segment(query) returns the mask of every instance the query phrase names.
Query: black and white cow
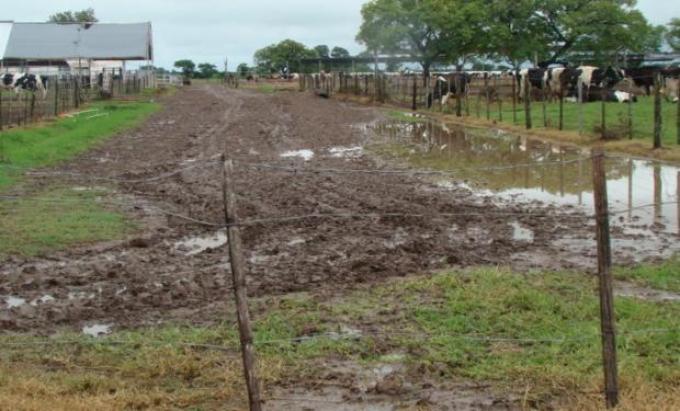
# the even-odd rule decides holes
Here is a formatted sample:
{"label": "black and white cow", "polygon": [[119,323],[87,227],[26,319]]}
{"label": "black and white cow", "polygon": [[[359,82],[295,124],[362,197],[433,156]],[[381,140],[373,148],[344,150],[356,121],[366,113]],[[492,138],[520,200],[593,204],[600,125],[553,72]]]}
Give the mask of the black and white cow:
{"label": "black and white cow", "polygon": [[459,85],[461,94],[466,95],[469,90],[469,85],[472,79],[471,75],[469,73],[461,72],[456,72],[449,75],[448,79],[442,76],[438,76],[434,82],[432,92],[428,101],[428,106],[431,107],[433,101],[440,101],[444,106],[450,98],[454,97],[457,92],[457,85]]}
{"label": "black and white cow", "polygon": [[14,74],[8,73],[0,75],[0,88],[7,90],[13,90],[16,94],[23,91],[32,92],[40,92],[43,98],[46,98],[47,94],[47,78],[33,74],[23,73]]}
{"label": "black and white cow", "polygon": [[519,99],[523,100],[526,92],[525,89],[526,79],[528,78],[529,85],[530,89],[529,92],[531,92],[531,88],[535,88],[540,90],[544,90],[544,84],[547,85],[548,81],[549,70],[545,68],[532,68],[528,69],[523,69],[518,72],[516,77],[519,87]]}

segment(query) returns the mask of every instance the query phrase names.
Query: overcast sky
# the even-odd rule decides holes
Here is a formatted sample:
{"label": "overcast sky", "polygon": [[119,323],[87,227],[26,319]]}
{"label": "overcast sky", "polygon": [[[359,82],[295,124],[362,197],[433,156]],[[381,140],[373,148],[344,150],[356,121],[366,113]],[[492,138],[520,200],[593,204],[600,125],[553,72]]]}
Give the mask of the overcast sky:
{"label": "overcast sky", "polygon": [[[277,0],[49,0],[11,1],[11,7],[3,7],[0,20],[29,21],[45,21],[49,15],[62,10],[75,10],[92,7],[102,22],[138,22],[149,21],[153,22],[156,64],[170,69],[175,59],[190,58],[197,62],[210,62],[222,67],[225,57],[229,57],[229,63],[231,70],[240,62],[252,63],[252,56],[257,49],[286,38],[291,38],[311,46],[322,44],[345,47],[353,53],[361,51],[361,47],[354,40],[361,21],[360,8],[368,0]],[[673,17],[680,17],[680,0],[639,0],[638,5],[650,21],[656,24],[665,24]]]}

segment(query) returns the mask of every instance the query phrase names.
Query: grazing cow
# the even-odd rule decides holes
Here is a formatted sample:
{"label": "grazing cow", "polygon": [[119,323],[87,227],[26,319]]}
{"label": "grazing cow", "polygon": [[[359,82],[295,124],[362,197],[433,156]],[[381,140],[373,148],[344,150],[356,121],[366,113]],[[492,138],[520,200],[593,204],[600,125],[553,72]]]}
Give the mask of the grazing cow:
{"label": "grazing cow", "polygon": [[0,88],[8,90],[13,90],[16,94],[22,91],[37,92],[41,92],[43,99],[47,97],[47,78],[32,74],[24,73],[20,73],[14,74],[8,73],[0,76]]}
{"label": "grazing cow", "polygon": [[660,68],[648,67],[644,67],[640,68],[626,69],[626,74],[628,78],[632,79],[634,86],[644,88],[645,92],[647,96],[651,95],[651,90],[654,85],[654,79],[655,75],[659,72]]}

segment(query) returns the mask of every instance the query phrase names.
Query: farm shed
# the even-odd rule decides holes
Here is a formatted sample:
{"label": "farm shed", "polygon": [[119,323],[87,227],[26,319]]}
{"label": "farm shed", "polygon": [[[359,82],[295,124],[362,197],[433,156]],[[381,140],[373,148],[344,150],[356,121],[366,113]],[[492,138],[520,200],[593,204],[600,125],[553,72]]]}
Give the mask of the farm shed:
{"label": "farm shed", "polygon": [[14,67],[29,67],[35,71],[42,71],[41,68],[60,66],[66,69],[73,66],[73,61],[79,62],[81,68],[109,68],[105,62],[112,68],[124,67],[126,61],[142,61],[151,62],[153,58],[153,40],[151,23],[116,24],[102,23],[71,23],[67,24],[45,23],[0,22],[0,48],[3,68]]}

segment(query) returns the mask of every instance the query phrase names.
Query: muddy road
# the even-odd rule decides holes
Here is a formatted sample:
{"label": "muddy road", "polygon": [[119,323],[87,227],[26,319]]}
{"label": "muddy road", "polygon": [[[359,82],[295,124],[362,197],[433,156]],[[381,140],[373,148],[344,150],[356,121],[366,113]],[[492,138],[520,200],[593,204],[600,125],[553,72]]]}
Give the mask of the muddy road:
{"label": "muddy road", "polygon": [[[290,172],[276,167],[348,170],[394,168],[362,148],[372,141],[371,124],[385,119],[377,109],[321,99],[312,95],[292,92],[269,94],[199,85],[166,98],[165,109],[138,128],[118,136],[69,163],[51,170],[89,176],[73,178],[73,186],[108,186],[107,200],[124,204],[123,211],[139,222],[140,230],[126,240],[59,252],[38,258],[8,258],[0,270],[0,296],[13,296],[12,308],[0,311],[1,330],[48,333],[62,327],[76,329],[95,324],[111,324],[116,329],[175,321],[189,321],[196,324],[210,323],[223,316],[226,301],[231,298],[228,263],[224,235],[217,227],[204,226],[181,216],[218,225],[223,224],[222,169],[218,159],[222,153],[236,161],[236,187],[240,218],[247,220],[325,214],[344,215],[337,218],[310,217],[286,221],[275,221],[244,227],[243,236],[249,272],[249,294],[258,297],[301,291],[332,294],[363,284],[451,267],[478,265],[510,265],[520,269],[570,267],[569,259],[548,245],[568,232],[583,230],[589,223],[574,210],[537,204],[520,206],[502,203],[491,197],[481,197],[462,187],[444,185],[430,177],[401,174],[331,172]],[[54,177],[37,180],[35,186],[54,183]],[[369,216],[365,214],[407,214],[416,216]],[[531,231],[530,241],[521,233]]]}

